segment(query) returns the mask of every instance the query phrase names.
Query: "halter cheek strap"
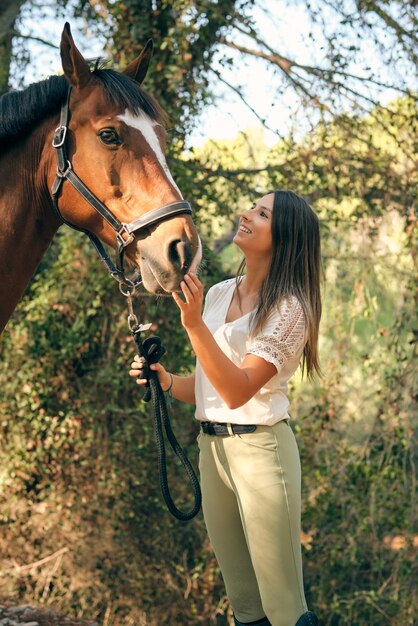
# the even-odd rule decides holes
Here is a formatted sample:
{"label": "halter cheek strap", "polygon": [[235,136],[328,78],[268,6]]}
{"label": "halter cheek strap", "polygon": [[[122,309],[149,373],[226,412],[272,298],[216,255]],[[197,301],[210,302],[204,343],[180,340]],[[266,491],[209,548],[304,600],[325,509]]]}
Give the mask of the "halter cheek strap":
{"label": "halter cheek strap", "polygon": [[[166,220],[181,214],[192,214],[191,205],[186,201],[177,201],[152,210],[128,223],[121,222],[107,206],[98,199],[76,174],[73,169],[67,153],[67,141],[68,125],[70,117],[70,109],[69,105],[71,90],[69,86],[67,96],[61,107],[60,122],[54,133],[52,144],[57,156],[57,173],[51,189],[53,203],[61,221],[76,230],[83,232],[89,237],[110,273],[117,281],[130,287],[136,287],[141,282],[139,277],[127,278],[124,269],[124,255],[125,249],[134,239],[137,233],[145,230],[161,221]],[[77,191],[101,216],[113,229],[116,233],[115,263],[111,260],[99,238],[89,230],[79,227],[65,219],[60,212],[58,204],[60,192],[64,180],[68,180]]]}

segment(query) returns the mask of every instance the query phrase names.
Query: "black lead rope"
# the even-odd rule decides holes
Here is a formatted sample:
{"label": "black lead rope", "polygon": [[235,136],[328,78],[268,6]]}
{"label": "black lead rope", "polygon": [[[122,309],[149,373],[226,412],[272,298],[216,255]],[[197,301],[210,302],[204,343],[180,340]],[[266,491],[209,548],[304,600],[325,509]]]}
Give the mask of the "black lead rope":
{"label": "black lead rope", "polygon": [[[158,362],[166,351],[158,336],[149,337],[142,343],[141,332],[144,328],[136,324],[131,329],[137,348],[138,354],[145,359],[143,377],[149,380],[143,400],[147,402],[152,401],[154,416],[154,427],[157,446],[160,484],[164,500],[170,513],[181,521],[188,521],[197,515],[201,506],[201,494],[200,485],[192,466],[186,454],[179,444],[171,427],[165,396],[158,379],[157,372],[149,368],[150,365]],[[191,483],[194,497],[194,504],[192,510],[184,512],[176,506],[171,496],[168,484],[166,454],[164,438],[164,429],[171,447],[183,466]]]}

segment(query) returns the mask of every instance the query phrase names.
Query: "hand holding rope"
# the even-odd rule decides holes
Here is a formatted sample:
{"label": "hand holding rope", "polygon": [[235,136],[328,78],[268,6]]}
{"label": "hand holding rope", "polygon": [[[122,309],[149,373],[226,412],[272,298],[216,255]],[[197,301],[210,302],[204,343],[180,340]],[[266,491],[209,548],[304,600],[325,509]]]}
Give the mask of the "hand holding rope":
{"label": "hand holding rope", "polygon": [[[128,323],[136,344],[138,354],[144,364],[143,375],[148,381],[143,399],[147,402],[152,401],[154,417],[154,428],[157,446],[160,485],[164,500],[170,513],[182,521],[188,521],[197,515],[201,506],[201,492],[199,482],[186,454],[179,444],[171,427],[170,419],[165,396],[155,370],[150,369],[150,365],[158,362],[165,353],[165,349],[159,336],[152,336],[142,341],[141,332],[149,329],[152,324],[140,325],[133,310],[132,299],[132,292],[120,290],[126,296],[129,310]],[[168,486],[167,465],[164,437],[164,430],[173,451],[183,466],[191,483],[194,497],[194,504],[191,510],[184,512],[175,505]]]}

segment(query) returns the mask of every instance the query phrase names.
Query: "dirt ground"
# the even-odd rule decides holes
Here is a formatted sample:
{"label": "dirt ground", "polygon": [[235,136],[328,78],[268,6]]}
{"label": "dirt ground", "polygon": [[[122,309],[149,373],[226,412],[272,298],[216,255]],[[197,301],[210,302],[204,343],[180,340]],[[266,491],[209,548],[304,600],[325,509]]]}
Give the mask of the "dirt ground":
{"label": "dirt ground", "polygon": [[60,616],[50,609],[44,611],[29,605],[11,606],[7,606],[0,604],[0,626],[99,626],[97,622],[87,622]]}

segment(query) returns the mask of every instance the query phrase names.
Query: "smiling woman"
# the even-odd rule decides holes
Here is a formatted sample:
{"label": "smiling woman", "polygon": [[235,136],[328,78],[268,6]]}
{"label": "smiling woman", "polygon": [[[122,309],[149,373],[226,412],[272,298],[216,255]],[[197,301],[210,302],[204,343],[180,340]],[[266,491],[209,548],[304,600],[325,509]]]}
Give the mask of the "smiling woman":
{"label": "smiling woman", "polygon": [[[187,273],[181,284],[183,298],[174,291],[173,298],[178,306],[183,324],[197,358],[195,373],[189,377],[171,375],[160,363],[150,367],[156,370],[163,389],[170,390],[176,399],[194,404],[201,431],[198,437],[203,510],[210,541],[220,565],[229,599],[233,607],[235,625],[256,624],[264,626],[318,626],[318,619],[307,607],[304,593],[300,539],[301,478],[299,456],[295,438],[289,424],[287,384],[301,363],[310,377],[319,370],[317,348],[321,306],[320,286],[321,270],[319,223],[316,214],[303,199],[290,191],[275,191],[267,194],[242,213],[234,241],[244,253],[246,272],[212,287],[206,295],[204,311],[202,316],[203,286],[193,272]],[[130,375],[143,385],[141,360],[136,358],[131,365]]]}
{"label": "smiling woman", "polygon": [[178,288],[185,273],[198,265],[201,255],[200,241],[190,216],[190,206],[184,200],[168,169],[163,153],[165,116],[155,100],[141,89],[140,85],[146,75],[152,50],[150,41],[122,75],[110,70],[91,70],[74,43],[67,23],[61,38],[61,55],[64,75],[31,86],[23,92],[7,94],[0,100],[1,123],[0,128],[0,213],[3,227],[0,236],[0,283],[3,296],[0,300],[0,329],[4,326],[60,224],[64,222],[87,233],[98,248],[104,252],[99,240],[117,248],[117,264],[112,273],[117,279],[126,282],[122,261],[124,254],[141,273],[144,286],[153,293],[166,294]]}

